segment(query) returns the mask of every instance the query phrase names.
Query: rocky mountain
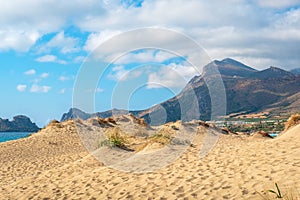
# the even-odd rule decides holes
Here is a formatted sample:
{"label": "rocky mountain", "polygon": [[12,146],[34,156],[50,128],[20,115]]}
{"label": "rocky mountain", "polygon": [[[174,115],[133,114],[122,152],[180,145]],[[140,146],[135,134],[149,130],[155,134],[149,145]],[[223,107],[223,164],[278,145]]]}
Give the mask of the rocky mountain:
{"label": "rocky mountain", "polygon": [[[228,58],[225,59],[221,61],[216,60],[212,63],[215,64],[216,64],[221,75],[222,74],[223,76],[227,76],[231,77],[235,76],[240,77],[251,77],[255,72],[259,72],[257,70],[250,67],[242,63],[232,59]],[[209,64],[205,67],[207,68],[211,65]]]}
{"label": "rocky mountain", "polygon": [[296,75],[300,75],[300,68],[297,68],[290,70],[290,72]]}
{"label": "rocky mountain", "polygon": [[[285,110],[300,111],[300,104],[298,100],[300,89],[300,77],[292,73],[276,67],[271,67],[261,71],[257,70],[232,59],[228,58],[220,61],[216,60],[204,67],[202,75],[193,77],[184,89],[176,96],[168,100],[143,111],[130,111],[136,116],[144,118],[148,123],[155,124],[179,120],[184,120],[188,121],[193,119],[210,120],[212,113],[212,102],[211,95],[215,95],[214,98],[218,100],[218,95],[222,96],[222,94],[217,92],[212,93],[208,88],[219,88],[218,84],[225,88],[226,98],[224,95],[226,114],[243,112],[246,113],[251,113],[266,110],[275,111],[279,107],[293,108]],[[112,111],[108,111],[103,113],[96,113],[88,116],[103,116],[107,117],[111,115]],[[214,109],[225,109],[220,105],[216,104]],[[215,78],[220,76],[222,79],[222,84]],[[67,116],[61,119],[66,120]],[[181,119],[183,115],[186,119]]]}
{"label": "rocky mountain", "polygon": [[255,78],[259,79],[280,78],[286,78],[286,77],[290,78],[294,78],[296,75],[291,72],[286,71],[277,67],[275,67],[271,66],[270,68],[260,71],[257,72],[252,75],[254,79]]}
{"label": "rocky mountain", "polygon": [[66,114],[65,112],[61,118],[61,121],[66,121],[70,119],[74,119],[79,118],[84,120],[88,119],[92,117],[92,115],[84,112],[79,109],[75,108],[71,108]]}
{"label": "rocky mountain", "polygon": [[71,108],[68,112],[63,114],[60,121],[66,121],[70,119],[75,119],[77,118],[85,120],[90,118],[95,117],[105,118],[110,117],[113,115],[125,115],[129,113],[131,113],[135,115],[136,115],[141,111],[130,111],[118,109],[114,109],[102,112],[91,113],[87,113],[79,109],[75,108]]}
{"label": "rocky mountain", "polygon": [[7,119],[1,119],[0,117],[0,132],[37,132],[39,129],[36,124],[31,121],[30,118],[27,117],[22,115],[14,116],[12,122]]}
{"label": "rocky mountain", "polygon": [[[237,113],[241,112],[248,113],[256,112],[277,107],[279,102],[286,107],[293,105],[293,111],[297,110],[300,111],[300,106],[295,102],[297,98],[291,98],[300,91],[300,76],[295,75],[290,72],[275,67],[271,67],[265,70],[259,71],[231,59],[225,59],[221,61],[215,61],[205,66],[201,76],[195,76],[188,84],[183,91],[173,98],[143,112],[138,116],[147,119],[156,112],[159,112],[157,108],[162,107],[166,110],[168,116],[167,121],[174,121],[180,119],[180,116],[185,113],[181,113],[179,102],[190,93],[193,91],[197,97],[200,114],[199,118],[203,120],[210,120],[211,116],[211,95],[207,85],[207,80],[214,82],[214,76],[218,76],[213,71],[214,67],[217,67],[222,77],[226,95],[226,114]],[[193,109],[188,112],[195,112]]]}

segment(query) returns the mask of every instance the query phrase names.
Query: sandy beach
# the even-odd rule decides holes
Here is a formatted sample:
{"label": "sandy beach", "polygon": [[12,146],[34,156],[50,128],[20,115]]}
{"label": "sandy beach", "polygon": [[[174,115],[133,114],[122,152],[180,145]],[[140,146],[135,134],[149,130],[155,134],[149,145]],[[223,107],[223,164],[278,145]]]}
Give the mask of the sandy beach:
{"label": "sandy beach", "polygon": [[[270,189],[274,189],[274,182],[278,183],[283,192],[293,188],[300,188],[300,133],[300,125],[294,126],[275,139],[232,134],[226,135],[220,133],[216,146],[202,159],[200,155],[205,135],[209,129],[199,125],[192,142],[184,152],[169,165],[153,171],[141,173],[128,172],[108,167],[91,155],[83,145],[74,122],[68,121],[61,123],[51,124],[39,132],[27,138],[0,144],[0,178],[1,182],[0,199],[141,199],[254,199],[263,199],[258,193]],[[95,126],[95,131],[103,127]]]}

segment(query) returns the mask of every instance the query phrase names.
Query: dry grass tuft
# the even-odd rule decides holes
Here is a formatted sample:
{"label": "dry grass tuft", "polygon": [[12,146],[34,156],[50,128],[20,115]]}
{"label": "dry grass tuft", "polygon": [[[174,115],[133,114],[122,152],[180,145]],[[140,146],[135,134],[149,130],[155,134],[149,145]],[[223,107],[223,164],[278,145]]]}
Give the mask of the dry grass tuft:
{"label": "dry grass tuft", "polygon": [[108,122],[103,119],[98,117],[97,119],[98,123],[102,126],[106,125]]}
{"label": "dry grass tuft", "polygon": [[150,137],[150,141],[148,142],[153,143],[159,143],[163,145],[169,144],[171,141],[172,137],[170,135],[166,134],[163,134],[160,133],[156,134]]}
{"label": "dry grass tuft", "polygon": [[164,127],[155,134],[150,137],[149,139],[149,143],[159,143],[163,145],[170,144],[171,140],[173,139],[174,131],[172,128],[168,127]]}
{"label": "dry grass tuft", "polygon": [[148,126],[148,125],[145,120],[144,118],[139,118],[135,117],[131,112],[129,115],[129,116],[132,122],[133,122],[142,126]]}
{"label": "dry grass tuft", "polygon": [[262,191],[262,193],[258,192],[258,193],[261,198],[261,199],[266,200],[282,199],[285,200],[300,200],[300,196],[298,191],[294,188],[296,187],[288,187],[284,190],[281,189],[277,183],[275,183],[275,185],[274,189],[270,189],[265,191]]}
{"label": "dry grass tuft", "polygon": [[107,118],[105,118],[104,121],[111,123],[116,125],[117,124],[115,119],[111,117]]}
{"label": "dry grass tuft", "polygon": [[47,125],[50,127],[64,128],[63,127],[62,123],[61,123],[58,121],[54,119],[55,120],[53,120]]}
{"label": "dry grass tuft", "polygon": [[267,132],[263,131],[258,131],[253,134],[252,135],[252,136],[257,138],[261,137],[272,138]]}
{"label": "dry grass tuft", "polygon": [[298,124],[300,124],[300,114],[293,114],[295,115],[291,115],[287,122],[285,124],[285,131],[294,126]]}
{"label": "dry grass tuft", "polygon": [[207,123],[202,121],[200,121],[199,124],[201,126],[203,126],[207,128],[211,126]]}

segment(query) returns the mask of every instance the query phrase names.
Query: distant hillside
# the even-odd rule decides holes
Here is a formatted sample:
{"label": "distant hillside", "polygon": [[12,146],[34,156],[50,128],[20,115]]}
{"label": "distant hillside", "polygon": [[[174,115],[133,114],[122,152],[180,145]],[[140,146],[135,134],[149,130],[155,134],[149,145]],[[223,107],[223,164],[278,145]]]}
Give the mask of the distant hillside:
{"label": "distant hillside", "polygon": [[12,121],[10,121],[7,119],[1,119],[0,117],[0,132],[37,132],[39,129],[35,123],[31,123],[33,122],[28,117],[21,115],[17,115],[19,116],[15,116]]}
{"label": "distant hillside", "polygon": [[[187,120],[197,119],[206,120],[211,120],[211,103],[210,92],[205,81],[209,79],[214,80],[214,76],[217,75],[213,69],[217,68],[221,74],[226,93],[226,98],[227,102],[226,109],[226,114],[242,112],[247,113],[251,113],[265,110],[276,111],[278,107],[287,112],[296,110],[300,111],[298,99],[300,90],[300,76],[297,76],[292,73],[276,67],[271,67],[261,71],[257,70],[232,59],[228,58],[221,61],[216,60],[208,64],[204,67],[202,75],[193,77],[182,91],[174,97],[168,100],[143,111],[129,111],[139,117],[143,117],[148,123],[159,124],[163,121],[167,122],[180,120],[182,115],[187,116]],[[192,93],[196,94],[198,107],[200,112],[200,116],[192,104],[196,105],[195,102],[190,101],[189,95]],[[112,111],[109,111],[100,113],[90,114],[89,117],[94,116],[103,116],[107,117],[111,115]],[[185,108],[183,114],[179,101],[190,106],[189,108]],[[61,119],[64,120],[74,117],[70,112]],[[166,119],[160,119],[160,117],[165,117],[162,112],[166,112]],[[155,122],[151,121],[151,116],[155,118]],[[77,117],[81,117],[78,113]]]}
{"label": "distant hillside", "polygon": [[60,121],[66,121],[70,119],[75,119],[77,118],[85,120],[94,117],[98,117],[105,118],[110,117],[113,115],[123,115],[128,114],[128,112],[133,114],[136,115],[141,111],[131,111],[116,109],[110,110],[103,112],[91,113],[87,113],[79,109],[75,108],[71,108],[68,112],[63,114]]}
{"label": "distant hillside", "polygon": [[286,71],[282,69],[275,67],[274,68],[273,66],[269,68],[255,73],[254,75],[253,73],[253,78],[263,79],[278,78],[280,79],[281,78],[287,77],[292,78],[296,76],[291,72]]}
{"label": "distant hillside", "polygon": [[300,68],[298,68],[290,70],[290,72],[296,75],[300,75]]}
{"label": "distant hillside", "polygon": [[300,111],[300,92],[282,99],[281,101],[275,103],[268,106],[267,107],[266,111],[273,113],[273,115],[280,115],[288,113],[299,113]]}

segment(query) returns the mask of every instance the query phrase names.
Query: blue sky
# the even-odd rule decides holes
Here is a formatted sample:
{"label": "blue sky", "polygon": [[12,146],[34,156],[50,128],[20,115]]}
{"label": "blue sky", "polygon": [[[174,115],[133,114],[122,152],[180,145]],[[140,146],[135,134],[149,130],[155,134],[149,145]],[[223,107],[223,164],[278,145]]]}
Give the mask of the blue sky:
{"label": "blue sky", "polygon": [[[272,65],[287,69],[300,68],[300,0],[252,0],[207,1],[197,0],[153,0],[149,1],[119,0],[107,0],[47,1],[29,0],[25,2],[20,0],[2,1],[0,9],[0,64],[1,92],[0,118],[11,118],[16,114],[26,114],[41,127],[54,118],[59,119],[73,104],[73,92],[78,73],[87,60],[94,52],[96,48],[110,39],[130,30],[147,27],[168,29],[187,35],[201,46],[212,60],[229,57],[233,58],[259,69],[267,68]],[[101,111],[107,110],[113,107],[129,109],[143,109],[165,100],[177,94],[192,77],[200,73],[187,62],[189,54],[182,54],[181,57],[165,50],[144,48],[146,49],[131,50],[107,66],[96,87],[86,91],[93,96],[95,101],[94,110]],[[165,46],[180,45],[180,41],[167,37]],[[126,50],[128,43],[118,43],[112,47]],[[165,41],[163,35],[154,35],[155,39],[159,38]]]}

